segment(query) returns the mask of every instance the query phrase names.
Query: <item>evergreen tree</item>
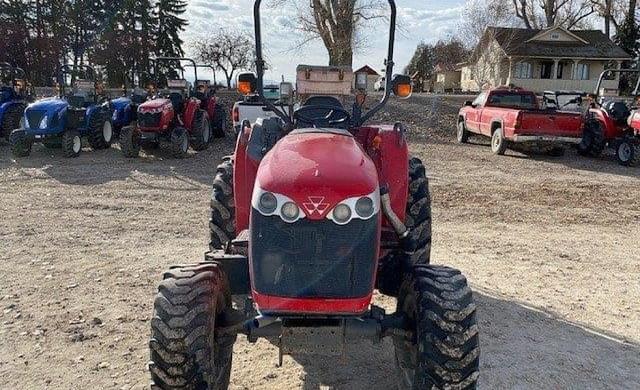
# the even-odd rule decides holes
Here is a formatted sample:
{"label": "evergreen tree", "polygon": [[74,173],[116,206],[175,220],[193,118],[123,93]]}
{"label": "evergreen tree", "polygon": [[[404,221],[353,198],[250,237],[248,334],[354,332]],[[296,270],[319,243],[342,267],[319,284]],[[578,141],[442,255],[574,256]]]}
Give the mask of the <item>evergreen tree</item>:
{"label": "evergreen tree", "polygon": [[[159,0],[157,4],[157,25],[155,54],[159,57],[181,57],[185,55],[182,47],[183,42],[180,38],[180,34],[188,24],[181,16],[185,11],[187,5],[186,1],[180,0]],[[162,73],[166,73],[167,68],[175,68],[180,66],[177,63],[170,67],[165,64],[159,67]],[[168,76],[174,77],[178,75],[174,72]]]}

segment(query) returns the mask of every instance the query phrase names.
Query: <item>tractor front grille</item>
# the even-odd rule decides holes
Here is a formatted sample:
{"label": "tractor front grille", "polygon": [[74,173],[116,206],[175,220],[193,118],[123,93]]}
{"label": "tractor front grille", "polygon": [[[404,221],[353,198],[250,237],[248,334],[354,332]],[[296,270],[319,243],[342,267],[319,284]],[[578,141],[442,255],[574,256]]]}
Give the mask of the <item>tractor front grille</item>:
{"label": "tractor front grille", "polygon": [[137,118],[138,123],[139,127],[146,128],[156,128],[160,126],[161,118],[162,113],[138,113]]}
{"label": "tractor front grille", "polygon": [[251,262],[255,287],[258,293],[266,295],[293,298],[317,298],[348,299],[366,297],[372,290],[378,242],[378,218],[373,218],[366,221],[355,219],[347,225],[341,226],[329,220],[315,221],[304,219],[292,224],[286,223],[278,216],[266,217],[254,210],[251,217]]}
{"label": "tractor front grille", "polygon": [[40,110],[27,110],[26,114],[26,118],[28,123],[28,128],[33,129],[38,129],[40,124],[40,123],[46,114],[46,111]]}

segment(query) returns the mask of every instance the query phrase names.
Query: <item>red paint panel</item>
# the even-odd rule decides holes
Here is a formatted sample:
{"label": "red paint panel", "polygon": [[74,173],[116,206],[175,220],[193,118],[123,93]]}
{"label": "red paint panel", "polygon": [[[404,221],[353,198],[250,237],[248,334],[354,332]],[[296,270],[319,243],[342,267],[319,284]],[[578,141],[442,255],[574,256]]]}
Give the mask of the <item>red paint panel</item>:
{"label": "red paint panel", "polygon": [[367,311],[372,300],[373,292],[365,297],[353,299],[319,299],[321,298],[309,299],[287,298],[262,295],[253,290],[252,294],[253,299],[260,311],[281,314],[309,314],[354,315],[361,315]]}
{"label": "red paint panel", "polygon": [[184,111],[182,115],[183,123],[185,128],[190,131],[193,129],[193,123],[196,111],[200,109],[201,104],[200,100],[193,98],[189,98],[185,103],[185,107]]}

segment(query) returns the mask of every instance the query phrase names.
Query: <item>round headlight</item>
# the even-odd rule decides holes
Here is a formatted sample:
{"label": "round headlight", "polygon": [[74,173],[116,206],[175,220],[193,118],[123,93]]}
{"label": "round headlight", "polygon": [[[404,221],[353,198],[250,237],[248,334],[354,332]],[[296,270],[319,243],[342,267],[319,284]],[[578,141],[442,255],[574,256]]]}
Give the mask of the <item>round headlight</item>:
{"label": "round headlight", "polygon": [[282,207],[281,213],[284,220],[290,222],[297,220],[298,217],[300,212],[298,207],[295,203],[291,202],[286,202]]}
{"label": "round headlight", "polygon": [[333,217],[334,221],[340,224],[342,224],[346,223],[350,220],[351,216],[351,210],[348,205],[342,204],[338,204],[333,211]]}
{"label": "round headlight", "polygon": [[374,212],[374,207],[373,200],[368,197],[362,197],[356,202],[355,209],[356,213],[362,218],[366,219],[371,217]]}
{"label": "round headlight", "polygon": [[277,200],[274,194],[269,192],[265,192],[260,196],[259,203],[259,208],[262,213],[267,214],[271,214],[276,210],[277,206]]}

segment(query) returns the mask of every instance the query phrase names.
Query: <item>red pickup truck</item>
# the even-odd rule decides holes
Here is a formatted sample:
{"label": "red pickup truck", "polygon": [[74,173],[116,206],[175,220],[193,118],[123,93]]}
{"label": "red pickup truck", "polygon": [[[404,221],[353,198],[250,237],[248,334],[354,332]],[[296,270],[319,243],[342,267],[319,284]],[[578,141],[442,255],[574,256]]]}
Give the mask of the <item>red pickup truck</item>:
{"label": "red pickup truck", "polygon": [[481,93],[473,102],[467,101],[459,113],[457,133],[457,140],[461,143],[467,142],[468,137],[473,133],[491,137],[491,148],[493,153],[500,155],[504,154],[509,145],[523,143],[545,148],[554,154],[564,153],[564,144],[576,144],[581,141],[582,133],[582,118],[580,113],[559,111],[552,109],[541,109],[536,94],[522,89],[506,88],[495,88]]}

